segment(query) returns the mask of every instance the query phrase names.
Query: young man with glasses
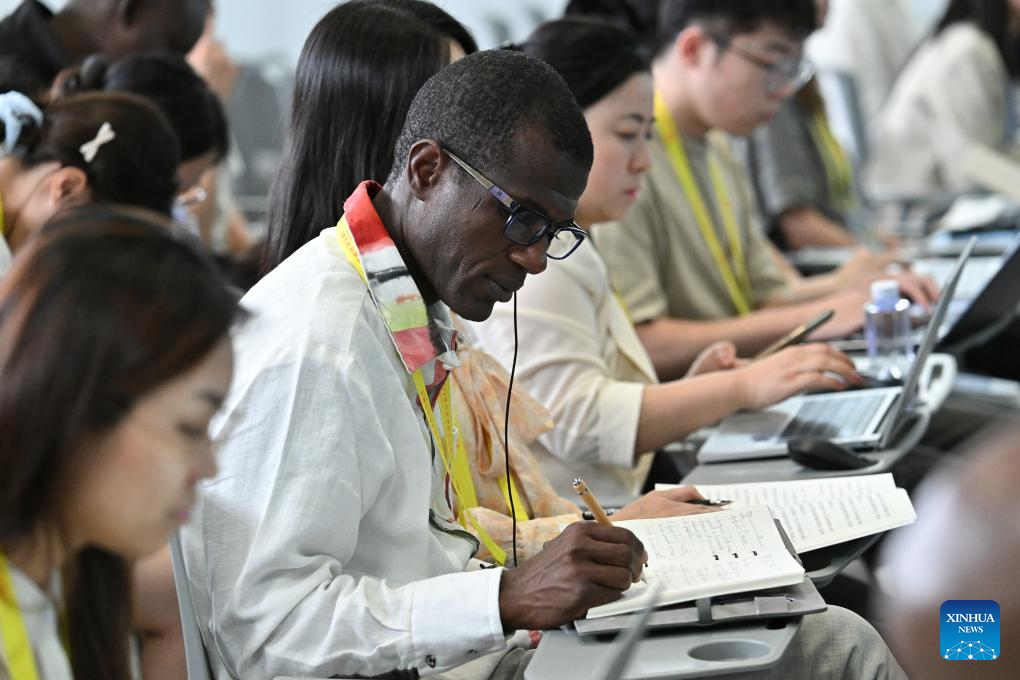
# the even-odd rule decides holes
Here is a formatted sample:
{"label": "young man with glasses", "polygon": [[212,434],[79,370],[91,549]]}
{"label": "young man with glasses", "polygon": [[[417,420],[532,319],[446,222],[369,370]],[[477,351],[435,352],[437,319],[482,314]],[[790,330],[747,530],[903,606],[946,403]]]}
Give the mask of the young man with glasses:
{"label": "young man with glasses", "polygon": [[[744,136],[772,118],[785,98],[792,96],[813,73],[802,55],[803,40],[815,26],[815,0],[665,0],[662,7],[653,72],[656,90],[656,136],[651,148],[652,164],[639,197],[622,224],[593,229],[613,281],[620,292],[661,379],[680,378],[699,351],[718,340],[733,340],[742,356],[752,354],[830,307],[837,316],[820,331],[825,338],[846,335],[861,326],[869,281],[883,272],[870,270],[861,259],[837,275],[801,279],[786,272],[763,234],[747,172],[731,152],[728,135]],[[901,274],[903,291],[924,305],[936,295],[933,283]]]}

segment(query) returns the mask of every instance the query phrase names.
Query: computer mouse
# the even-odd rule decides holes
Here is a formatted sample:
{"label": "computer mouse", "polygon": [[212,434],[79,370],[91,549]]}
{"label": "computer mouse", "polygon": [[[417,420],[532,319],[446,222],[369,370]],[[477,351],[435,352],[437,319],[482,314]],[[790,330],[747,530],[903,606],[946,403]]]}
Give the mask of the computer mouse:
{"label": "computer mouse", "polygon": [[835,470],[858,469],[870,466],[876,462],[830,441],[823,439],[796,439],[788,441],[788,450],[790,458],[803,466],[815,469],[828,470]]}

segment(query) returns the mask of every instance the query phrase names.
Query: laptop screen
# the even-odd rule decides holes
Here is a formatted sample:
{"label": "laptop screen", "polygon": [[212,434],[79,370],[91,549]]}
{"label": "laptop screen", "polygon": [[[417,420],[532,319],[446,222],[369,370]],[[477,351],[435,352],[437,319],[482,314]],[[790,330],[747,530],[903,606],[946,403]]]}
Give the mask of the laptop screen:
{"label": "laptop screen", "polygon": [[977,237],[972,237],[959,255],[952,273],[947,280],[940,294],[939,300],[928,323],[922,340],[919,345],[913,362],[904,381],[902,392],[890,409],[883,423],[879,445],[879,449],[885,449],[893,435],[903,413],[917,394],[921,375],[937,340],[939,332],[963,270],[977,242]]}
{"label": "laptop screen", "polygon": [[1020,300],[1020,236],[1017,236],[1003,255],[997,272],[985,285],[978,295],[969,301],[964,309],[951,323],[951,327],[939,343],[940,348],[955,345],[972,339],[976,335],[998,323],[1012,318]]}

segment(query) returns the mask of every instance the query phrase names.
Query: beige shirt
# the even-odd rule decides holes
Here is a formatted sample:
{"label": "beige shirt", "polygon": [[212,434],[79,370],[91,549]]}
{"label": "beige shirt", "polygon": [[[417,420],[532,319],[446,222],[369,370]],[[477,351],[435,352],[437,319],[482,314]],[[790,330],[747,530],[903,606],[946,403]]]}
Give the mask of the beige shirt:
{"label": "beige shirt", "polygon": [[[505,550],[512,565],[513,524],[509,507],[501,486],[506,474],[506,449],[504,445],[506,399],[509,385],[509,374],[497,360],[467,343],[461,343],[457,351],[460,364],[451,374],[457,431],[468,459],[478,505],[467,510],[496,543]],[[580,519],[582,513],[566,494],[576,496],[568,488],[557,490],[553,488],[532,451],[537,437],[551,429],[553,425],[549,412],[529,394],[519,382],[512,392],[508,438],[510,469],[518,495],[514,509],[519,513],[523,510],[530,519],[517,522],[517,557],[522,562],[541,552],[545,543],[556,537],[564,526]],[[483,542],[477,557],[482,560],[493,561],[488,549]],[[467,522],[466,529],[477,535],[474,524]]]}
{"label": "beige shirt", "polygon": [[926,193],[938,191],[964,191],[972,187],[962,170],[962,161],[971,146],[977,143],[998,150],[1006,150],[1005,128],[1008,78],[1006,68],[992,39],[970,23],[960,23],[945,30],[922,47],[904,70],[886,105],[875,134],[876,142],[867,176],[869,188],[875,191]]}
{"label": "beige shirt", "polygon": [[[516,380],[551,412],[556,426],[539,438],[535,452],[555,491],[566,496],[573,493],[570,484],[575,475],[581,477],[605,505],[624,505],[635,498],[645,481],[652,456],[642,456],[635,465],[634,450],[645,385],[656,383],[655,371],[631,323],[610,288],[604,263],[591,243],[585,243],[565,261],[550,261],[547,271],[528,280],[517,296],[519,346]],[[509,369],[513,356],[513,304],[497,304],[489,321],[468,325],[477,343]]]}
{"label": "beige shirt", "polygon": [[[613,283],[635,323],[666,317],[694,320],[711,320],[737,316],[737,309],[707,245],[664,147],[657,141],[649,146],[653,165],[646,174],[638,199],[622,222],[595,226],[593,231]],[[693,174],[712,218],[719,242],[728,258],[730,247],[708,170],[709,153],[718,163],[724,186],[738,229],[753,295],[752,308],[760,307],[771,296],[785,290],[787,283],[774,261],[761,226],[750,182],[745,168],[732,153],[729,137],[714,132],[704,139],[684,137],[684,143]]]}

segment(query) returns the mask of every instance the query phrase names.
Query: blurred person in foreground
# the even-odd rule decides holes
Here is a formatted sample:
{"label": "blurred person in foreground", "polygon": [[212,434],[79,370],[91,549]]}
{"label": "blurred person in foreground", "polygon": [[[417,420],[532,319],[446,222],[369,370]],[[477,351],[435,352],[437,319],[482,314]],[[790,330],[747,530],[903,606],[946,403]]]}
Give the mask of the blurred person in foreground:
{"label": "blurred person in foreground", "polygon": [[[979,677],[983,680],[1003,680],[1017,677],[1017,666],[1009,657],[1020,644],[1020,584],[1017,579],[1017,566],[1020,562],[1020,494],[1020,428],[1015,425],[989,439],[973,453],[942,469],[921,488],[917,505],[918,522],[892,538],[886,554],[892,579],[879,603],[885,635],[910,677],[932,680]],[[973,666],[944,658],[950,652],[940,644],[941,607],[946,600],[993,600],[1000,605],[1000,646],[1007,656]]]}

